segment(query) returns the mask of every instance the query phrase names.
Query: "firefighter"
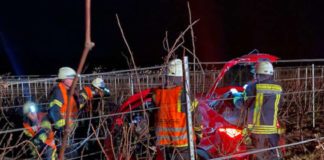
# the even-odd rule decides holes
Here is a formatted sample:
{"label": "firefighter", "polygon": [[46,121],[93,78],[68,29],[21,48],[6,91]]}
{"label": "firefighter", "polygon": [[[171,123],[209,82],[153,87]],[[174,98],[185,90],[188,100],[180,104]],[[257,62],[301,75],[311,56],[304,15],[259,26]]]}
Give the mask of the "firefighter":
{"label": "firefighter", "polygon": [[56,157],[56,146],[54,140],[54,134],[51,128],[51,125],[47,118],[47,114],[46,113],[38,112],[38,108],[36,104],[33,102],[29,101],[24,104],[23,108],[23,112],[24,118],[23,125],[25,129],[24,134],[31,138],[31,140],[34,145],[35,146],[31,146],[33,158],[38,158],[38,154],[42,153],[41,157],[48,160],[54,160]]}
{"label": "firefighter", "polygon": [[110,96],[110,91],[106,86],[103,79],[98,77],[99,78],[96,78],[92,81],[91,86],[84,86],[83,89],[80,94],[80,108],[82,108],[86,105],[88,105],[90,110],[92,110],[92,105],[91,101],[92,101],[94,97],[99,97]]}
{"label": "firefighter", "polygon": [[[273,74],[273,68],[272,64],[268,61],[261,61],[256,64],[255,70],[256,74],[256,79],[248,84],[245,90],[245,101],[244,103],[248,110],[248,118],[247,116],[248,129],[251,134],[252,144],[258,149],[278,146],[279,140],[279,132],[280,130],[278,120],[278,110],[280,109],[283,100],[282,95],[282,87],[274,81]],[[280,157],[278,150],[272,150],[267,152],[261,152],[257,154],[257,159],[279,159]]]}
{"label": "firefighter", "polygon": [[75,70],[69,67],[60,67],[58,75],[57,84],[52,90],[50,94],[50,97],[48,113],[50,119],[54,126],[55,131],[57,132],[55,136],[55,137],[58,142],[58,144],[62,144],[63,135],[63,131],[66,124],[68,123],[71,124],[69,133],[71,133],[69,139],[68,143],[72,143],[72,139],[70,139],[73,135],[73,131],[75,130],[77,125],[74,121],[77,118],[78,114],[78,103],[76,94],[73,95],[70,99],[70,105],[71,109],[70,116],[70,120],[69,122],[65,122],[66,115],[66,111],[68,106],[68,100],[69,92],[71,88],[74,77],[75,78],[76,74]]}
{"label": "firefighter", "polygon": [[[156,134],[157,140],[156,144],[164,154],[164,159],[189,159],[187,130],[186,113],[186,99],[185,91],[183,87],[183,80],[182,61],[179,59],[175,59],[170,61],[167,67],[167,78],[166,85],[163,87],[155,90],[153,94],[153,100],[155,104],[160,109],[157,111],[156,128],[155,130]],[[198,130],[199,127],[194,127]]]}

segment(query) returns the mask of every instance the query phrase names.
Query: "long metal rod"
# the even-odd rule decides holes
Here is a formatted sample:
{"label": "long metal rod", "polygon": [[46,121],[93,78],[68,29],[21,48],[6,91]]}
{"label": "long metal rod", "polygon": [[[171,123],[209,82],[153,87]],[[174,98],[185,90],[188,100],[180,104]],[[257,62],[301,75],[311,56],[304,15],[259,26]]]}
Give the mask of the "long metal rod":
{"label": "long metal rod", "polygon": [[313,128],[315,128],[315,67],[313,63],[312,66],[312,101],[313,115]]}
{"label": "long metal rod", "polygon": [[190,158],[191,160],[195,160],[195,150],[193,140],[194,133],[193,132],[192,120],[191,109],[190,91],[190,81],[189,70],[188,57],[186,56],[184,56],[184,65],[185,79],[184,83],[185,82],[186,98],[187,110],[186,109],[187,115],[187,132],[189,144],[189,150]]}
{"label": "long metal rod", "polygon": [[[86,59],[89,52],[92,48],[94,45],[94,44],[91,40],[91,0],[86,0],[85,3],[85,25],[86,23],[85,30],[85,46],[82,55],[77,71],[77,75],[81,75],[79,74],[81,73]],[[64,154],[68,137],[70,133],[69,132],[70,128],[69,130],[71,124],[69,123],[70,121],[70,116],[72,107],[71,106],[71,97],[73,97],[76,85],[78,80],[78,76],[76,76],[73,81],[72,85],[68,98],[67,108],[65,120],[66,123],[63,136],[63,140],[61,149],[59,155],[59,159],[62,160],[64,159]]]}
{"label": "long metal rod", "polygon": [[[305,91],[307,91],[308,75],[308,69],[306,65],[305,70]],[[304,103],[305,107],[307,104],[307,93],[305,93],[304,100],[305,105]]]}

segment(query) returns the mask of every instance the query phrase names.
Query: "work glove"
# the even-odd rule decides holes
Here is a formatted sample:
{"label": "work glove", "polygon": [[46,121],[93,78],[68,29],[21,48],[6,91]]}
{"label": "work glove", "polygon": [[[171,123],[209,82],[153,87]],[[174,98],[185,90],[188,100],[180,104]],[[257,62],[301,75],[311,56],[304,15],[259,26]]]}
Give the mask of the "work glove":
{"label": "work glove", "polygon": [[104,97],[105,96],[109,97],[110,95],[110,90],[109,89],[105,87],[105,88],[102,89],[104,93]]}
{"label": "work glove", "polygon": [[238,103],[242,102],[243,98],[243,96],[242,92],[238,92],[238,93],[233,94],[233,103],[236,104],[240,104]]}
{"label": "work glove", "polygon": [[233,104],[236,105],[234,106],[239,108],[242,104],[243,102],[243,93],[241,92],[239,92],[234,88],[229,91],[231,92],[233,99]]}
{"label": "work glove", "polygon": [[110,95],[110,90],[108,88],[104,87],[102,88],[100,88],[100,89],[103,94],[99,94],[101,93],[95,91],[94,89],[93,91],[93,95],[94,97],[98,96],[109,97]]}

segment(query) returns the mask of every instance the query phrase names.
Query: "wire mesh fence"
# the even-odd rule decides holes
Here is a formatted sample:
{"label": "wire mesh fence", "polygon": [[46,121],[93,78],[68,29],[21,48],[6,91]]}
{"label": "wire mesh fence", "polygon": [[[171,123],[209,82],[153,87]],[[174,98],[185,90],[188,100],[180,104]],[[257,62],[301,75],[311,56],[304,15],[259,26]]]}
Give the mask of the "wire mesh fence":
{"label": "wire mesh fence", "polygon": [[[324,66],[307,64],[302,66],[298,65],[293,67],[275,67],[275,79],[283,86],[285,103],[280,111],[280,118],[286,128],[286,134],[284,135],[285,143],[294,143],[307,139],[314,138],[314,133],[323,134],[324,123],[321,117],[323,111],[324,101],[323,97],[324,83]],[[107,139],[112,136],[109,129],[114,121],[114,117],[129,114],[136,115],[136,113],[147,112],[159,108],[141,109],[120,113],[116,113],[118,107],[129,97],[135,93],[148,88],[157,88],[166,82],[162,66],[143,68],[144,69],[130,70],[113,72],[89,74],[80,76],[79,84],[78,85],[80,90],[83,85],[90,85],[92,80],[98,76],[104,79],[105,83],[110,89],[112,94],[110,98],[101,99],[100,104],[101,108],[96,111],[101,113],[91,117],[86,113],[80,113],[79,123],[87,132],[85,139],[93,137],[95,133]],[[10,147],[20,144],[24,139],[21,133],[23,129],[21,124],[22,112],[21,108],[23,103],[31,98],[45,106],[48,105],[48,96],[52,88],[56,83],[56,77],[42,78],[35,76],[29,77],[17,77],[3,78],[3,86],[1,89],[1,99],[0,103],[1,115],[0,121],[2,127],[0,131],[0,153],[2,157],[17,157],[26,153],[28,148],[20,146],[15,149]],[[193,71],[194,66],[192,64],[190,76],[191,89],[196,95],[207,92],[213,84],[221,68],[221,64],[203,64],[204,72],[198,67]],[[253,77],[249,76],[250,68],[244,65],[231,69],[224,77],[219,86],[242,86]],[[145,144],[146,148],[146,152],[154,152],[155,148],[152,148],[152,142],[146,142],[148,138],[154,139],[154,137],[141,137],[136,140],[128,137],[135,134],[132,130],[135,126],[129,125],[125,128],[119,128],[122,132],[119,134],[130,141],[120,144],[134,146],[123,150],[129,154],[133,155],[136,147],[140,143]],[[89,121],[97,121],[95,127],[99,132],[93,132],[89,131],[90,125]],[[295,147],[302,152],[310,149],[303,144]],[[123,146],[117,144],[115,151],[122,151]],[[286,155],[288,158],[293,153],[292,149]],[[154,157],[154,155],[147,153],[144,156]],[[91,155],[96,153],[99,149],[95,153],[85,153],[85,155]],[[24,150],[17,151],[17,148]],[[106,156],[100,155],[103,159]],[[130,125],[132,120],[128,120]],[[86,142],[81,140],[80,143]],[[87,123],[82,121],[88,121]]]}

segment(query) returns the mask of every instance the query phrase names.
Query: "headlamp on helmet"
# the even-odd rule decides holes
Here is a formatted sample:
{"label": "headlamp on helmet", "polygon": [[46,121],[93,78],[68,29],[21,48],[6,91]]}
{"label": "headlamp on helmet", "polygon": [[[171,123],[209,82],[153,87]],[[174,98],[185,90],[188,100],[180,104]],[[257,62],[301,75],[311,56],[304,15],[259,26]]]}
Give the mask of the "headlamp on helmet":
{"label": "headlamp on helmet", "polygon": [[29,101],[25,103],[23,107],[23,112],[24,114],[33,113],[37,113],[37,105],[33,102]]}

